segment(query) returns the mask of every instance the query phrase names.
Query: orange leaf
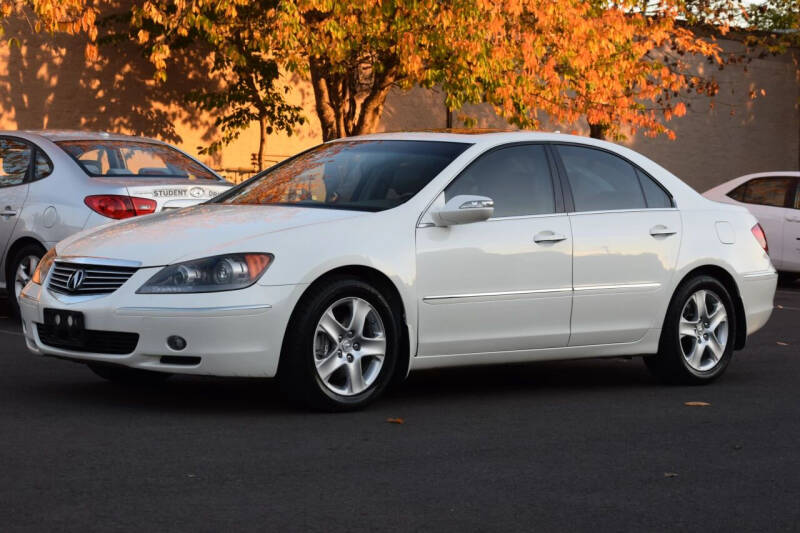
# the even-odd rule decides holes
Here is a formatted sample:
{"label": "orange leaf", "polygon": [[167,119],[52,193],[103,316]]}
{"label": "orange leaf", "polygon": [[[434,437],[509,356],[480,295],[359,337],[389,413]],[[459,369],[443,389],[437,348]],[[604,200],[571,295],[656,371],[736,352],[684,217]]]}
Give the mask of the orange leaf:
{"label": "orange leaf", "polygon": [[404,424],[404,419],[402,418],[388,418],[387,417],[386,422],[396,424]]}
{"label": "orange leaf", "polygon": [[686,406],[698,406],[702,407],[709,406],[712,404],[706,402],[698,401],[690,401],[685,403]]}

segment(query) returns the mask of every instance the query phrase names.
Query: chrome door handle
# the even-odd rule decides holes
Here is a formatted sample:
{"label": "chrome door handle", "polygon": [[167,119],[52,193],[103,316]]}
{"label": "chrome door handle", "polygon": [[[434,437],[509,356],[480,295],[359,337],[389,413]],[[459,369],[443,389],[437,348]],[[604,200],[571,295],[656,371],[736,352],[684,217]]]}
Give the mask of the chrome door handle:
{"label": "chrome door handle", "polygon": [[650,235],[654,237],[663,236],[670,236],[676,234],[676,231],[672,230],[664,225],[659,225],[652,227],[649,231]]}
{"label": "chrome door handle", "polygon": [[535,243],[559,242],[565,240],[566,240],[566,236],[550,231],[543,231],[536,234],[533,239]]}
{"label": "chrome door handle", "polygon": [[10,206],[5,206],[4,211],[0,212],[0,216],[7,217],[15,216],[19,213]]}

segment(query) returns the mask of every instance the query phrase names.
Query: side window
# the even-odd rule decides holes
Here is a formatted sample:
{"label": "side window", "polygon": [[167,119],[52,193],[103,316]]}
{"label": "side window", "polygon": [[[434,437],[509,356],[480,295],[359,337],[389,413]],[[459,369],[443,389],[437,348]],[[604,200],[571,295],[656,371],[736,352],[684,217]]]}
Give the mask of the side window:
{"label": "side window", "polygon": [[648,208],[669,208],[674,207],[672,199],[668,193],[663,189],[649,176],[637,168],[636,171],[644,193],[646,202]]}
{"label": "side window", "polygon": [[731,198],[740,202],[744,202],[745,195],[747,186],[747,182],[738,186],[728,193],[727,196]]}
{"label": "side window", "polygon": [[458,195],[479,195],[491,198],[495,204],[494,217],[501,217],[555,213],[555,199],[552,179],[544,145],[519,145],[496,150],[482,156],[458,176],[445,190],[445,198],[448,200]]}
{"label": "side window", "polygon": [[51,161],[40,149],[36,149],[36,157],[34,163],[34,180],[38,180],[48,177],[53,171],[53,165]]}
{"label": "side window", "polygon": [[576,146],[563,145],[557,147],[565,168],[571,188],[576,211],[594,211],[647,208],[647,203],[635,169],[630,163],[610,153],[595,149]]}
{"label": "side window", "polygon": [[771,206],[783,207],[787,206],[787,197],[790,192],[794,192],[795,180],[790,177],[776,177],[774,178],[756,178],[748,182],[743,202],[753,204]]}
{"label": "side window", "polygon": [[794,209],[800,209],[800,179],[795,179],[796,184],[793,203],[790,205],[792,205]]}
{"label": "side window", "polygon": [[4,138],[0,140],[0,187],[4,187],[18,185],[25,181],[30,164],[32,151],[30,146],[20,141]]}

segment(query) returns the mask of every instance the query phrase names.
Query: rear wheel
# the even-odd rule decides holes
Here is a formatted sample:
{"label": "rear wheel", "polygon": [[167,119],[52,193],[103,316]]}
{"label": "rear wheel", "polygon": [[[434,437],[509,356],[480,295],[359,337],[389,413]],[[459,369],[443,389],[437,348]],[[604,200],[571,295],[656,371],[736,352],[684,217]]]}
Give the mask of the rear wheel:
{"label": "rear wheel", "polygon": [[132,368],[119,365],[99,363],[89,363],[88,366],[95,374],[111,382],[129,385],[156,385],[162,383],[172,375],[172,374],[153,371]]}
{"label": "rear wheel", "polygon": [[723,373],[731,360],[736,336],[736,317],[732,299],[726,288],[717,279],[707,276],[698,276],[687,281],[680,286],[670,304],[662,331],[658,355],[645,357],[645,363],[652,373],[663,381],[682,384],[701,384],[711,382]]}
{"label": "rear wheel", "polygon": [[21,291],[30,280],[39,262],[46,252],[40,245],[31,243],[24,246],[15,252],[8,266],[7,275],[7,284],[8,298],[11,312],[13,316],[19,316],[19,299]]}
{"label": "rear wheel", "polygon": [[363,407],[382,394],[391,379],[398,355],[400,324],[398,315],[380,291],[371,285],[354,278],[338,278],[327,281],[299,304],[287,329],[278,377],[281,387],[290,398],[313,408],[331,411],[345,411]]}

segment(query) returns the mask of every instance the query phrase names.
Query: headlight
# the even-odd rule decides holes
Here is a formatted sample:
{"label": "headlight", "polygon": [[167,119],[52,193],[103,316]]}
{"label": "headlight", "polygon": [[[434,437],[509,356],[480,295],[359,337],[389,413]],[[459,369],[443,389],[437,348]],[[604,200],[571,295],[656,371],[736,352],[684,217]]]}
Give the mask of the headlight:
{"label": "headlight", "polygon": [[203,293],[242,289],[253,285],[267,269],[272,262],[274,256],[270,254],[256,253],[243,253],[215,256],[167,266],[149,279],[136,293],[143,294]]}
{"label": "headlight", "polygon": [[33,274],[31,281],[34,283],[41,285],[49,272],[56,257],[56,250],[54,246],[45,254],[39,262]]}

